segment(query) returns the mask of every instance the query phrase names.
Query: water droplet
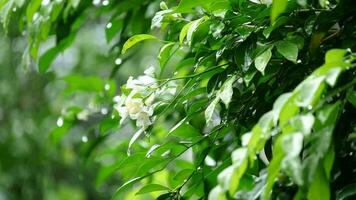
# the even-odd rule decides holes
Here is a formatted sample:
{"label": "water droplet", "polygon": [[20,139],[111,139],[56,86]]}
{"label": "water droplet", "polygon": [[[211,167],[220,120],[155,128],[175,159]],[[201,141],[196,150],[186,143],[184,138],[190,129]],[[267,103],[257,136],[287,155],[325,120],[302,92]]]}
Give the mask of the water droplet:
{"label": "water droplet", "polygon": [[236,81],[241,84],[242,82],[243,84],[243,80],[244,79],[240,78]]}
{"label": "water droplet", "polygon": [[302,62],[299,58],[297,61],[298,64],[302,63]]}
{"label": "water droplet", "polygon": [[40,3],[44,6],[45,6],[49,5],[50,1],[51,0],[42,0],[42,3]]}
{"label": "water droplet", "polygon": [[81,139],[83,143],[89,142],[88,141],[88,137],[86,136],[82,136],[82,138]]}
{"label": "water droplet", "polygon": [[110,85],[109,84],[105,84],[104,88],[106,91],[110,90]]}
{"label": "water droplet", "polygon": [[100,5],[100,0],[94,0],[92,1],[93,5],[98,6]]}
{"label": "water droplet", "polygon": [[101,110],[101,114],[104,115],[108,114],[108,109],[106,108],[102,108]]}
{"label": "water droplet", "polygon": [[256,108],[252,113],[252,115],[255,115],[256,113]]}
{"label": "water droplet", "polygon": [[102,0],[102,5],[105,6],[109,5],[109,1],[108,0],[104,0],[103,2]]}
{"label": "water droplet", "polygon": [[56,123],[58,127],[62,127],[64,123],[64,121],[63,117],[60,117],[58,118]]}
{"label": "water droplet", "polygon": [[307,108],[308,110],[312,110],[313,106],[312,108],[312,105],[308,105]]}
{"label": "water droplet", "polygon": [[17,7],[15,7],[11,10],[14,12],[18,11],[17,10]]}
{"label": "water droplet", "polygon": [[112,23],[110,21],[106,26],[107,29],[110,29],[112,27]]}
{"label": "water droplet", "polygon": [[117,58],[115,61],[115,64],[118,65],[122,64],[122,59],[121,58]]}
{"label": "water droplet", "polygon": [[33,16],[33,21],[37,20],[39,17],[40,16],[38,12],[36,12]]}

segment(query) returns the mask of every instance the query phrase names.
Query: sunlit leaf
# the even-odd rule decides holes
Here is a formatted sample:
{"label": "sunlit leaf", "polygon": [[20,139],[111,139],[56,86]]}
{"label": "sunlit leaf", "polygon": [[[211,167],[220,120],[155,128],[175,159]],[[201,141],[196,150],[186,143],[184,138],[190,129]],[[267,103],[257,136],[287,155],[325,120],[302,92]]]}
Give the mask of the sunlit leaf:
{"label": "sunlit leaf", "polygon": [[123,46],[122,53],[122,54],[126,53],[126,51],[138,43],[145,40],[158,40],[158,38],[154,36],[146,34],[139,34],[141,35],[136,35],[128,39]]}

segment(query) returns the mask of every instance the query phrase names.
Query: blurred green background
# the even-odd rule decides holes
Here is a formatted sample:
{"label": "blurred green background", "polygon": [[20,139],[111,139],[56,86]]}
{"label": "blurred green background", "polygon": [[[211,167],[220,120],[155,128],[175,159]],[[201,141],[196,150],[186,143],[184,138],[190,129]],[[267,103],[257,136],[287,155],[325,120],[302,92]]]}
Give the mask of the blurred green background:
{"label": "blurred green background", "polygon": [[[4,30],[0,29],[0,193],[0,200],[5,199],[70,199],[74,200],[89,199],[110,199],[113,192],[121,182],[115,175],[103,184],[97,184],[97,175],[102,162],[91,158],[86,148],[91,145],[91,141],[98,136],[96,130],[92,126],[110,111],[112,98],[117,92],[117,86],[126,82],[128,75],[137,75],[150,65],[155,65],[157,61],[155,56],[158,50],[157,44],[148,43],[135,53],[135,58],[120,65],[120,70],[113,74],[113,69],[122,61],[118,58],[119,52],[105,38],[105,27],[108,20],[106,16],[96,17],[94,13],[81,28],[73,44],[57,57],[53,63],[48,73],[42,74],[36,71],[34,63],[26,67],[23,63],[24,48],[26,49],[26,38],[21,35],[4,34]],[[41,46],[40,54],[54,44],[55,38],[51,37]],[[109,137],[120,137],[129,138],[130,131],[121,131],[121,134],[113,134]],[[105,141],[114,147],[121,141],[110,139]],[[110,95],[103,95],[102,91],[106,90],[110,81]],[[74,126],[72,122],[74,118],[82,121]],[[115,118],[111,123],[119,123]]]}

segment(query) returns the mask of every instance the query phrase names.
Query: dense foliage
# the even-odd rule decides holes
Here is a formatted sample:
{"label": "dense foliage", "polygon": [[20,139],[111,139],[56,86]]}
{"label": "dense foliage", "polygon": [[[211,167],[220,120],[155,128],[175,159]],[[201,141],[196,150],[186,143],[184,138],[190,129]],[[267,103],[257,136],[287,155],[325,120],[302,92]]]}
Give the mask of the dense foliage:
{"label": "dense foliage", "polygon": [[[51,133],[44,138],[35,139],[45,144],[39,147],[42,151],[51,148],[51,152],[42,152],[46,163],[61,162],[57,155],[69,144],[77,149],[74,154],[86,171],[82,176],[88,179],[86,193],[92,198],[136,199],[208,199],[213,200],[236,199],[351,199],[356,197],[356,108],[356,6],[352,0],[289,1],[285,0],[183,0],[179,1],[117,0],[82,1],[78,0],[0,0],[1,17],[4,31],[11,41],[26,38],[26,48],[21,49],[23,70],[40,80],[27,79],[37,87],[29,95],[42,99],[45,84],[53,84],[52,98],[31,104],[35,107],[28,110],[12,105],[10,110],[25,110],[28,116],[16,116],[17,124],[13,125],[12,119],[0,120],[0,130],[17,132],[16,126],[28,129],[22,118],[35,118],[30,132],[42,131]],[[106,58],[91,58],[100,51],[86,45],[75,56],[81,55],[76,67],[61,75],[55,60],[75,45],[75,41],[87,39],[80,34],[82,29],[92,30],[96,20],[106,23],[101,28],[110,47]],[[0,138],[0,159],[11,160],[6,155],[16,144],[18,138],[9,133],[4,139]],[[18,183],[20,178],[11,185],[0,187],[11,192],[20,191],[11,198],[37,198],[44,195],[39,191],[24,193]],[[0,169],[11,177],[17,173],[10,170],[17,162],[0,162]],[[57,119],[47,119],[46,113],[54,115],[56,109],[61,111]],[[7,91],[21,94],[31,91],[31,85],[24,84],[25,91]],[[91,67],[85,68],[87,58],[95,60]],[[154,62],[144,57],[153,53],[157,57]],[[55,185],[56,176],[43,180]],[[4,98],[4,105],[10,104],[14,98]],[[15,76],[15,69],[9,68],[8,76]],[[77,164],[72,162],[71,167],[79,171]],[[20,161],[31,155],[21,154]],[[91,181],[95,174],[95,190]],[[48,176],[52,172],[42,172]],[[42,174],[32,178],[37,180]],[[33,124],[42,124],[40,128]]]}

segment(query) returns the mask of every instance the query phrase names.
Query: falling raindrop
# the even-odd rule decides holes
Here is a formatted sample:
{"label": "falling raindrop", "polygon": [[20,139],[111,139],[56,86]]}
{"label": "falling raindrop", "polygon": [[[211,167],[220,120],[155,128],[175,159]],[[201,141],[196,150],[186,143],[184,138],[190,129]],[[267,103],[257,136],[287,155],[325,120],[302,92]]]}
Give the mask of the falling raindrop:
{"label": "falling raindrop", "polygon": [[88,141],[88,137],[86,136],[82,136],[82,138],[81,139],[83,143],[89,142]]}
{"label": "falling raindrop", "polygon": [[40,3],[44,6],[45,6],[49,5],[50,1],[51,0],[42,0],[42,3]]}
{"label": "falling raindrop", "polygon": [[110,29],[112,27],[112,23],[110,21],[106,26],[107,29]]}
{"label": "falling raindrop", "polygon": [[106,91],[110,90],[110,85],[106,83],[104,87],[104,88]]}
{"label": "falling raindrop", "polygon": [[93,5],[98,6],[100,5],[100,0],[93,0],[92,4],[93,2]]}
{"label": "falling raindrop", "polygon": [[106,108],[102,108],[101,110],[101,114],[104,115],[108,114],[108,109]]}
{"label": "falling raindrop", "polygon": [[64,123],[63,117],[60,117],[58,118],[56,123],[58,127],[62,127]]}
{"label": "falling raindrop", "polygon": [[103,2],[102,0],[102,5],[105,6],[109,5],[109,1],[108,0],[104,0]]}
{"label": "falling raindrop", "polygon": [[122,64],[122,59],[121,58],[117,58],[115,61],[115,64],[118,65]]}
{"label": "falling raindrop", "polygon": [[312,108],[312,105],[308,105],[307,108],[308,110],[312,110],[313,106]]}

